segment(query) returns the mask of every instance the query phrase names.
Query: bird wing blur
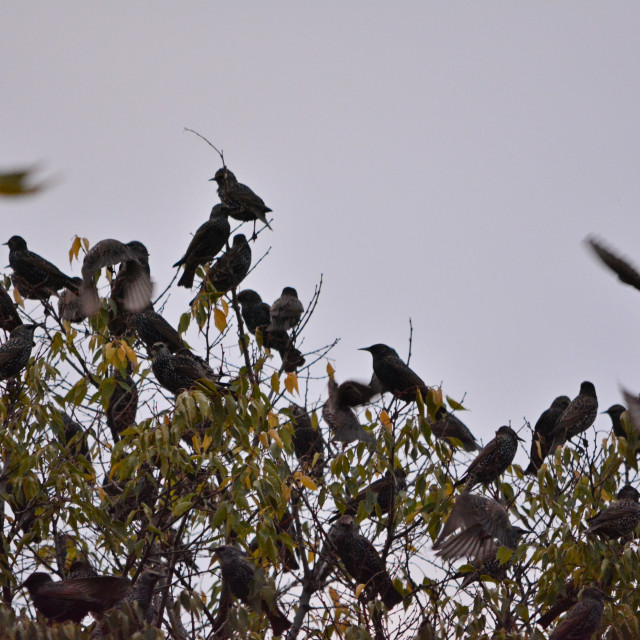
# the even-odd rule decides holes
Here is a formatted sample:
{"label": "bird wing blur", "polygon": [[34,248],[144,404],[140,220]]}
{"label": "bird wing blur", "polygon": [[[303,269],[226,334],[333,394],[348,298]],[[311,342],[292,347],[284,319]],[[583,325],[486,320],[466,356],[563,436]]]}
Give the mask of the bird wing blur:
{"label": "bird wing blur", "polygon": [[626,260],[616,255],[602,245],[602,243],[593,238],[588,238],[587,242],[600,260],[611,270],[616,274],[621,282],[640,290],[640,273]]}

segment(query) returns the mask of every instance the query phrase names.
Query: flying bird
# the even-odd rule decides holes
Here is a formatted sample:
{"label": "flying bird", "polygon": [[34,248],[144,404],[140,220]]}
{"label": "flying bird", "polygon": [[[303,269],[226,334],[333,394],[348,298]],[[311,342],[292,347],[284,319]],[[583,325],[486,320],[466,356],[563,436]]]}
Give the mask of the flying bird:
{"label": "flying bird", "polygon": [[586,242],[603,264],[616,274],[621,282],[640,290],[640,273],[625,259],[615,254],[608,249],[599,241],[594,238],[587,238]]}
{"label": "flying bird", "polygon": [[118,285],[114,284],[113,289],[121,288],[123,306],[126,311],[137,312],[144,310],[150,305],[153,286],[150,277],[148,259],[149,254],[145,246],[140,241],[132,241],[126,244],[114,239],[106,239],[98,242],[88,251],[83,260],[82,273],[82,284],[80,288],[80,308],[86,317],[92,317],[98,313],[100,305],[94,277],[103,267],[109,267],[122,263],[121,269],[117,277]]}

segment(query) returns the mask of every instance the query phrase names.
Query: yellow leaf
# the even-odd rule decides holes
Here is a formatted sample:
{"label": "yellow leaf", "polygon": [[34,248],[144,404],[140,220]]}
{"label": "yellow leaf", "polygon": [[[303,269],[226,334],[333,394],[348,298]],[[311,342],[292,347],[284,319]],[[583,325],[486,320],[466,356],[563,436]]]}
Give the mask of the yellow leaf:
{"label": "yellow leaf", "polygon": [[109,343],[105,345],[104,351],[105,355],[105,359],[110,363],[113,361],[115,349],[113,343]]}
{"label": "yellow leaf", "polygon": [[227,326],[227,319],[225,313],[221,309],[215,308],[213,314],[214,312],[214,323],[217,329],[221,332],[225,330]]}
{"label": "yellow leaf", "polygon": [[228,315],[229,310],[229,306],[225,299],[223,298],[220,299],[224,312],[225,315]]}
{"label": "yellow leaf", "polygon": [[24,308],[24,301],[17,288],[13,288],[13,295],[14,299],[18,305]]}
{"label": "yellow leaf", "polygon": [[277,417],[274,413],[270,411],[267,416],[268,426],[269,424],[270,429],[273,429],[278,426],[279,422]]}
{"label": "yellow leaf", "polygon": [[313,551],[311,550],[309,550],[308,555],[308,562],[311,566],[313,564],[315,559],[315,555]]}
{"label": "yellow leaf", "polygon": [[360,596],[366,585],[364,584],[358,584],[356,587],[355,594],[356,598]]}
{"label": "yellow leaf", "polygon": [[339,597],[338,593],[334,588],[330,587],[329,589],[329,593],[332,600],[335,604],[339,604]]}
{"label": "yellow leaf", "polygon": [[127,360],[126,356],[126,352],[122,343],[119,347],[117,352],[118,356],[118,360],[123,364],[125,364]]}
{"label": "yellow leaf", "polygon": [[285,501],[287,503],[290,501],[291,497],[291,487],[287,485],[287,484],[283,482],[281,486],[282,494]]}
{"label": "yellow leaf", "polygon": [[288,373],[285,379],[285,387],[289,393],[293,394],[294,390],[299,393],[297,374],[294,372],[290,372],[292,373]]}
{"label": "yellow leaf", "polygon": [[212,439],[210,435],[206,434],[202,442],[202,443],[201,447],[203,452],[206,452],[209,448],[212,442]]}
{"label": "yellow leaf", "polygon": [[313,481],[312,479],[305,475],[301,475],[299,478],[300,482],[307,488],[312,491],[313,491],[317,490],[317,486]]}
{"label": "yellow leaf", "polygon": [[390,432],[393,426],[393,425],[389,416],[386,410],[382,410],[380,414],[380,421],[383,426]]}
{"label": "yellow leaf", "polygon": [[331,377],[335,374],[335,370],[331,364],[328,361],[326,369],[327,370],[327,374]]}
{"label": "yellow leaf", "polygon": [[279,391],[279,377],[277,372],[274,372],[272,376],[271,377],[271,387],[274,392],[278,393]]}
{"label": "yellow leaf", "polygon": [[79,253],[82,243],[80,236],[75,235],[71,247],[69,251],[69,259],[70,265],[75,257],[76,259]]}
{"label": "yellow leaf", "polygon": [[466,410],[461,403],[458,402],[454,400],[449,396],[447,394],[446,399],[449,405],[453,410],[464,411]]}
{"label": "yellow leaf", "polygon": [[50,181],[41,182],[40,184],[33,184],[31,181],[38,166],[34,166],[23,170],[18,170],[5,173],[0,173],[0,196],[4,196],[13,197],[32,194],[36,193],[50,184]]}
{"label": "yellow leaf", "polygon": [[268,447],[268,438],[267,433],[263,432],[262,431],[259,435],[259,439],[261,443],[264,447]]}
{"label": "yellow leaf", "polygon": [[126,355],[127,360],[135,366],[137,365],[137,356],[134,350],[126,342],[122,342],[121,345]]}
{"label": "yellow leaf", "polygon": [[272,429],[269,430],[269,434],[272,438],[272,439],[276,441],[281,448],[283,445],[282,441],[279,435],[276,430],[272,428]]}

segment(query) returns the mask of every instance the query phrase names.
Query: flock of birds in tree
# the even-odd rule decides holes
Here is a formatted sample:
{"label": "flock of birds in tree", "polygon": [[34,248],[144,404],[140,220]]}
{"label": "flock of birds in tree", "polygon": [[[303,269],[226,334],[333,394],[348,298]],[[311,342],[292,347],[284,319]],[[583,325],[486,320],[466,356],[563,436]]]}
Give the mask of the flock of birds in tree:
{"label": "flock of birds in tree", "polygon": [[[224,393],[227,387],[206,361],[188,349],[175,329],[154,311],[147,249],[139,241],[124,243],[111,239],[99,241],[85,254],[80,278],[68,276],[39,255],[29,250],[24,239],[14,235],[8,242],[12,284],[22,297],[47,302],[56,294],[60,319],[78,323],[98,313],[102,307],[95,284],[102,268],[121,265],[111,283],[108,328],[113,338],[136,336],[147,347],[156,381],[174,396],[205,380]],[[251,266],[251,247],[245,235],[237,233],[230,243],[229,217],[251,223],[260,221],[270,228],[266,215],[272,210],[248,187],[239,182],[225,165],[214,174],[221,203],[214,205],[209,218],[195,233],[183,257],[174,266],[184,268],[178,286],[192,288],[197,269],[210,264],[197,297],[213,290],[219,295],[234,291],[246,328],[265,347],[279,352],[283,371],[292,372],[306,361],[295,345],[295,329],[304,311],[295,289],[285,286],[280,298],[268,306],[254,290],[236,291]],[[477,454],[454,487],[464,486],[432,547],[442,559],[472,558],[478,570],[464,576],[463,586],[485,574],[501,579],[509,567],[496,559],[499,547],[516,550],[520,538],[529,532],[511,523],[505,504],[471,490],[497,481],[512,463],[521,439],[509,425],[500,427],[492,440],[481,449],[469,429],[442,405],[428,420],[433,435]],[[125,577],[99,576],[87,561],[75,561],[62,581],[54,582],[49,574],[37,571],[23,581],[38,612],[51,622],[80,621],[90,612],[99,620],[107,610],[137,601],[147,621],[153,622],[153,592],[162,573],[151,570],[141,572],[134,585]],[[384,561],[370,540],[360,534],[355,519],[360,502],[372,494],[382,513],[390,513],[398,493],[406,489],[406,472],[399,468],[366,487],[333,516],[328,539],[329,555],[337,556],[348,574],[359,584],[364,584],[367,599],[379,597],[389,611],[405,598],[392,580]],[[338,384],[331,375],[322,415],[336,442],[374,444],[374,436],[360,423],[355,409],[388,392],[403,403],[415,402],[419,393],[425,399],[430,389],[389,345],[375,344],[364,349],[372,355],[373,375],[368,385],[352,380]],[[593,425],[599,407],[593,383],[584,381],[576,398],[558,396],[535,424],[528,474],[536,475],[546,457]],[[229,543],[213,549],[221,565],[223,591],[265,613],[275,636],[282,634],[292,625],[273,599],[256,603],[256,568],[244,551]],[[9,293],[0,286],[0,326],[11,335],[0,347],[0,379],[9,381],[28,366],[37,324],[23,324]],[[569,609],[565,618],[550,635],[551,640],[588,640],[601,623],[604,594],[599,585],[587,585],[547,622]],[[621,488],[616,501],[589,520],[588,532],[610,540],[630,537],[640,522],[640,493],[629,484]],[[323,473],[324,442],[320,430],[313,425],[307,409],[291,405],[295,456],[318,478]],[[137,384],[128,371],[126,377],[116,373],[117,382],[105,415],[116,442],[122,431],[135,423],[138,398]],[[594,239],[589,242],[596,253],[626,283],[640,289],[640,274]],[[615,405],[608,409],[617,436],[626,436],[621,420],[626,407]],[[317,579],[327,570],[327,553],[323,553],[317,567]],[[299,566],[291,550],[285,568],[292,571]],[[422,625],[418,637],[429,638],[429,621]],[[65,425],[73,432],[79,427],[65,414]],[[633,406],[630,414],[638,416],[638,406]],[[286,516],[280,525],[285,531],[288,524]]]}

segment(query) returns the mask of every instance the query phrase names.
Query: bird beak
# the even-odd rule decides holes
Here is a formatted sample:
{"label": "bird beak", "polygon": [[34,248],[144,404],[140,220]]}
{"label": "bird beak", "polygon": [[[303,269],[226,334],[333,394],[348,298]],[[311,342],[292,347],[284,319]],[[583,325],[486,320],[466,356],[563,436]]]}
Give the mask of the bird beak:
{"label": "bird beak", "polygon": [[522,442],[527,442],[524,439],[518,436],[516,436],[518,440]]}
{"label": "bird beak", "polygon": [[360,348],[357,350],[369,351],[370,349],[370,347],[366,348]]}
{"label": "bird beak", "polygon": [[215,181],[215,178],[212,177],[212,178],[207,181]]}

